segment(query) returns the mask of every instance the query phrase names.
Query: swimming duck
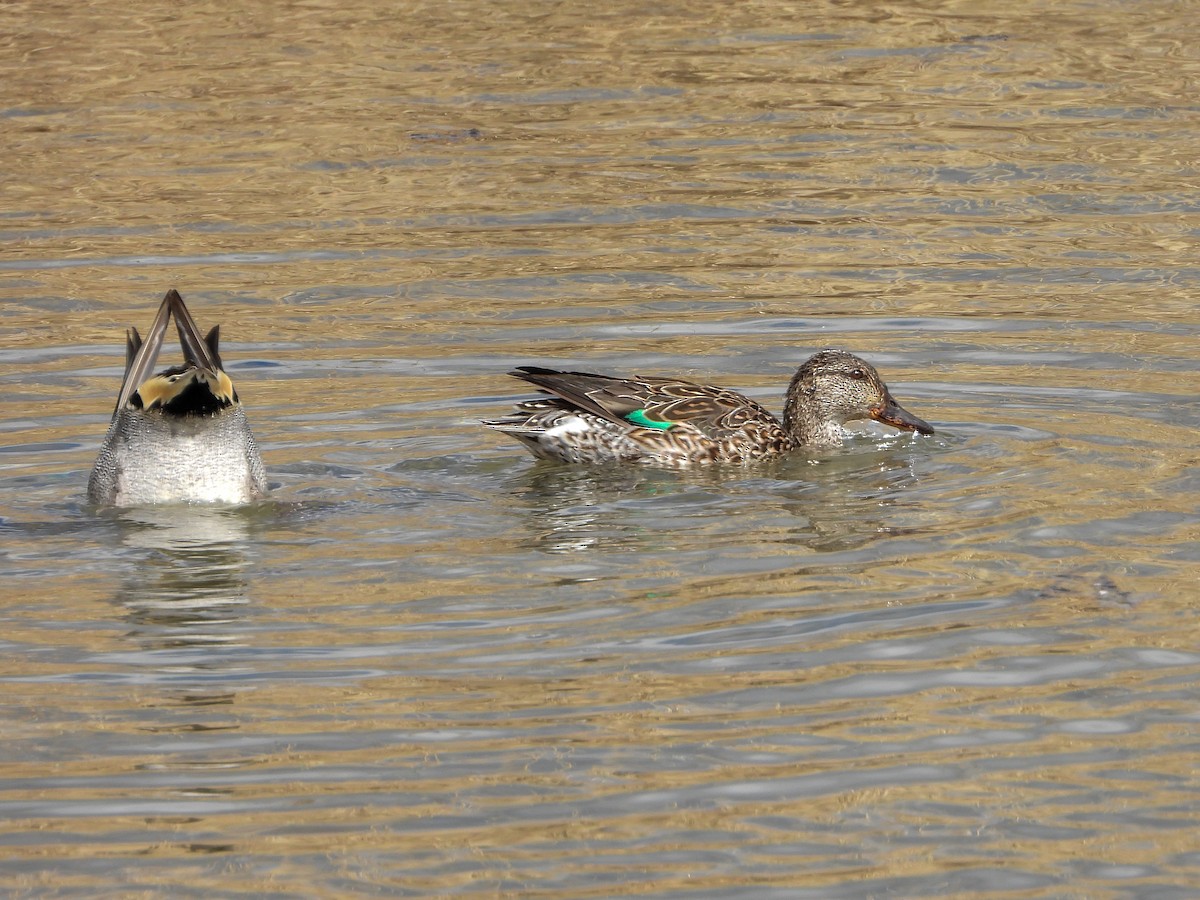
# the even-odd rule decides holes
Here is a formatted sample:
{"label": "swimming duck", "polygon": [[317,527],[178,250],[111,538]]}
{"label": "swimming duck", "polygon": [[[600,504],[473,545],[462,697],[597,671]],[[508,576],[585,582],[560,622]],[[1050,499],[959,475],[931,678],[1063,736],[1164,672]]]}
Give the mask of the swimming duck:
{"label": "swimming duck", "polygon": [[[169,290],[144,341],[134,327],[127,332],[125,375],[110,425],[88,482],[88,500],[95,504],[124,506],[185,502],[243,503],[267,494],[264,466],[233,383],[224,369],[218,350],[219,325],[203,337],[177,291]],[[169,321],[174,318],[185,362],[151,375],[162,346]]]}
{"label": "swimming duck", "polygon": [[798,369],[787,390],[782,423],[758,403],[734,391],[672,378],[622,378],[525,366],[508,373],[542,389],[551,396],[522,402],[507,416],[482,423],[519,440],[535,457],[579,463],[612,461],[678,465],[724,461],[744,462],[775,456],[800,447],[829,448],[842,444],[844,422],[869,418],[901,430],[933,435],[935,429],[897,404],[874,367],[851,353],[827,348],[811,357]]}

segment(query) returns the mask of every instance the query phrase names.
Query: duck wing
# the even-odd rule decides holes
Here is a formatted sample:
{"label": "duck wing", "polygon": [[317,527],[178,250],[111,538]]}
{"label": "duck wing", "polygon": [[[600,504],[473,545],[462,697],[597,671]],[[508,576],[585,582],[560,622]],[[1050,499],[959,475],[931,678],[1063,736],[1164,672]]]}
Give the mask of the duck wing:
{"label": "duck wing", "polygon": [[181,297],[175,289],[171,289],[164,299],[164,304],[169,304],[186,362],[212,373],[223,370],[218,348],[219,340],[219,326],[214,326],[206,336],[202,337],[199,329]]}
{"label": "duck wing", "polygon": [[592,413],[621,424],[660,430],[667,430],[678,425],[689,425],[714,441],[721,441],[751,425],[779,428],[777,420],[756,402],[735,391],[674,378],[619,378],[583,372],[562,371],[529,366],[518,368],[510,373],[558,397],[581,410]]}
{"label": "duck wing", "polygon": [[171,292],[169,292],[162,302],[144,342],[136,328],[131,327],[127,332],[126,353],[126,368],[118,398],[113,414],[114,419],[126,405],[135,391],[150,377],[162,348],[168,324],[171,317]]}

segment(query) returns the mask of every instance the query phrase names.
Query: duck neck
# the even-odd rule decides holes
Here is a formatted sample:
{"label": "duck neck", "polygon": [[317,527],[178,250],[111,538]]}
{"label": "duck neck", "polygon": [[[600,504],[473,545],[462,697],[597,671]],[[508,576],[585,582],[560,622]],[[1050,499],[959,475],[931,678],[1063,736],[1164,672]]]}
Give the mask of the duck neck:
{"label": "duck neck", "polygon": [[796,374],[788,389],[783,415],[784,428],[795,445],[816,448],[831,448],[842,445],[844,434],[842,426],[833,409],[817,395],[813,385],[802,380],[801,372]]}

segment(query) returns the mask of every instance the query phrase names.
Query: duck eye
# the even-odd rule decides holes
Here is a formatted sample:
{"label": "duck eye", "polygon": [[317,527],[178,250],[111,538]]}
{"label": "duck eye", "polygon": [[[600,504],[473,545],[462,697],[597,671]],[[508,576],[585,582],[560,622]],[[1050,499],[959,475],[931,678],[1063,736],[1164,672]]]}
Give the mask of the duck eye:
{"label": "duck eye", "polygon": [[852,379],[859,380],[864,380],[867,378],[867,374],[863,368],[854,368],[849,374]]}

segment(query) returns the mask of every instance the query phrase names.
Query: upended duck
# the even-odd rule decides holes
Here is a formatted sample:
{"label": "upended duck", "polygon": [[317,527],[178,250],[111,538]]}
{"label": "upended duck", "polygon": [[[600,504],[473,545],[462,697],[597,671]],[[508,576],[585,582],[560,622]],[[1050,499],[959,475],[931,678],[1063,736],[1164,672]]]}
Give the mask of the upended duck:
{"label": "upended duck", "polygon": [[[177,291],[169,290],[144,341],[134,327],[127,332],[125,374],[110,425],[89,479],[87,497],[93,504],[123,506],[189,502],[200,503],[244,503],[267,494],[264,466],[233,383],[224,369],[218,349],[219,325],[203,337]],[[185,362],[152,374],[170,320],[174,318]]]}
{"label": "upended duck", "polygon": [[745,462],[772,457],[800,448],[832,448],[842,444],[845,423],[869,418],[900,430],[932,435],[935,429],[897,404],[874,367],[851,353],[827,348],[811,357],[798,369],[787,390],[782,422],[756,402],[735,391],[673,378],[623,378],[526,366],[508,373],[538,387],[551,396],[519,403],[509,415],[482,423],[518,440],[536,457],[574,463],[627,462],[675,466],[719,462]]}

